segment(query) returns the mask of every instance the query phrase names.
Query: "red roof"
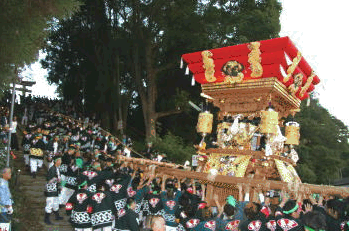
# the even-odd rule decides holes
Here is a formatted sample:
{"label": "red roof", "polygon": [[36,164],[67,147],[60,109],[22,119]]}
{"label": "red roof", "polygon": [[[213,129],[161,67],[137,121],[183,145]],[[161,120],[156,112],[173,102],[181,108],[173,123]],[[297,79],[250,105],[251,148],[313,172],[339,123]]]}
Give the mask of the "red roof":
{"label": "red roof", "polygon": [[[314,74],[312,69],[293,43],[288,37],[282,37],[273,39],[250,43],[243,44],[204,51],[196,52],[182,55],[182,58],[188,65],[189,70],[193,73],[195,80],[201,84],[223,82],[228,75],[221,70],[228,61],[235,61],[243,65],[243,69],[241,72],[243,75],[243,81],[251,79],[277,77],[288,88],[294,81],[294,77],[298,74],[302,74],[303,81],[301,86],[296,90],[296,96],[301,99],[308,98],[308,92],[314,91],[314,86],[320,82],[319,78]],[[212,79],[206,76],[211,74]]]}

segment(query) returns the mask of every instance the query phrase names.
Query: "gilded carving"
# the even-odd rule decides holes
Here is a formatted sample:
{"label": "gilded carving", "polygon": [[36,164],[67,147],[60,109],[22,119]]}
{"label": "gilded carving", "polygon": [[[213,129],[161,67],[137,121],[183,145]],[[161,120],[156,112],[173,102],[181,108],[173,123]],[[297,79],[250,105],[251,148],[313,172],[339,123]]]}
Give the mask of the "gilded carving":
{"label": "gilded carving", "polygon": [[203,61],[203,66],[205,70],[205,77],[208,82],[215,82],[216,80],[215,75],[214,77],[215,70],[215,66],[213,58],[212,60],[213,53],[207,50],[201,53]]}
{"label": "gilded carving", "polygon": [[301,60],[302,56],[300,52],[298,52],[296,57],[293,60],[292,64],[288,67],[287,71],[287,75],[284,79],[284,83],[286,83],[291,77],[297,66]]}
{"label": "gilded carving", "polygon": [[240,83],[243,81],[244,75],[242,72],[244,70],[244,66],[238,62],[234,60],[231,60],[224,64],[222,68],[223,75],[225,76],[224,82],[229,84]]}
{"label": "gilded carving", "polygon": [[303,97],[306,92],[309,88],[315,76],[316,76],[314,72],[312,72],[310,76],[308,78],[306,83],[302,88],[300,92],[300,96]]}
{"label": "gilded carving", "polygon": [[301,73],[297,73],[294,77],[294,83],[289,86],[288,89],[290,94],[294,96],[295,96],[298,91],[302,86],[303,76]]}
{"label": "gilded carving", "polygon": [[248,56],[248,62],[249,62],[251,66],[250,66],[252,73],[251,72],[251,77],[256,78],[261,77],[263,73],[263,68],[261,64],[261,53],[259,47],[260,49],[260,42],[253,42],[249,44],[248,47],[250,50],[250,52]]}

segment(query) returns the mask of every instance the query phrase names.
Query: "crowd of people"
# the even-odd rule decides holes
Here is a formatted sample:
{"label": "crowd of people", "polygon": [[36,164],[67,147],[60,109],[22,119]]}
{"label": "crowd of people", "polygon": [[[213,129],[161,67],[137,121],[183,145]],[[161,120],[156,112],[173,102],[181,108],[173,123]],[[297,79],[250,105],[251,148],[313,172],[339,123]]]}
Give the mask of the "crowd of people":
{"label": "crowd of people", "polygon": [[[160,175],[150,166],[142,170],[134,166],[125,156],[129,155],[125,149],[127,145],[99,127],[99,124],[84,119],[76,120],[51,110],[46,107],[35,107],[35,115],[23,123],[23,136],[21,147],[24,153],[24,161],[32,177],[36,179],[38,171],[47,171],[47,182],[45,188],[46,203],[44,220],[47,225],[53,224],[55,220],[65,219],[60,214],[66,212],[74,230],[92,231],[127,230],[235,230],[349,230],[349,200],[333,195],[315,195],[299,188],[296,199],[290,199],[289,193],[273,191],[263,192],[255,188],[251,189],[248,184],[238,185],[238,196],[228,196],[223,204],[216,194],[208,195],[207,186],[192,178],[189,171],[187,178],[179,179],[173,176]],[[0,194],[8,195],[6,182],[9,178],[9,169],[5,168],[2,172],[3,179],[0,183]],[[3,214],[9,214],[13,212],[9,197],[0,199]],[[144,154],[148,158],[164,158],[164,156],[154,156],[150,142]],[[257,197],[252,195],[256,189],[259,193]],[[213,197],[213,202],[209,202],[208,197]]]}

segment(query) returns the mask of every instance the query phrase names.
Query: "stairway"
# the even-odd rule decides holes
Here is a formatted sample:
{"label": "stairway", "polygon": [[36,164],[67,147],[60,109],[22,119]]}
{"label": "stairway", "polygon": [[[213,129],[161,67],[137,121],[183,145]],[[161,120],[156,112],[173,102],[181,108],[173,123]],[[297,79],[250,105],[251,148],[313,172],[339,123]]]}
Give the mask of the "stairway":
{"label": "stairway", "polygon": [[[54,219],[54,214],[51,214],[50,219],[53,225],[46,225],[44,222],[45,207],[46,203],[46,198],[44,195],[44,191],[46,180],[47,168],[44,162],[44,167],[39,171],[36,178],[34,180],[30,175],[30,171],[25,166],[22,151],[15,151],[16,159],[11,161],[14,167],[13,171],[21,170],[18,180],[18,185],[17,189],[22,193],[25,198],[30,211],[32,211],[32,220],[28,226],[25,223],[25,230],[32,231],[69,231],[73,230],[68,217],[65,212],[64,208],[59,209],[60,215],[65,218],[59,222]],[[22,214],[23,216],[27,216],[29,214]],[[27,213],[29,211],[24,211]]]}

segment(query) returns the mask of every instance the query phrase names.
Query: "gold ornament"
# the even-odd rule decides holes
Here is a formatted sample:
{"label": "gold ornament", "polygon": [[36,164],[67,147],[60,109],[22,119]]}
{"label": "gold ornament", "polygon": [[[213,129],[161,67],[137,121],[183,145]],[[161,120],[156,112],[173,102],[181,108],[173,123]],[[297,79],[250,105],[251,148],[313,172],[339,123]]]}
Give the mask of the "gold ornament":
{"label": "gold ornament", "polygon": [[270,110],[266,111],[261,111],[261,120],[260,129],[261,133],[268,134],[277,134],[278,128],[278,112]]}
{"label": "gold ornament", "polygon": [[212,132],[213,114],[212,114],[208,112],[201,112],[199,115],[197,126],[197,132],[199,133],[203,133],[210,134]]}
{"label": "gold ornament", "polygon": [[244,66],[238,62],[234,60],[231,60],[224,64],[222,68],[223,75],[225,76],[224,83],[234,84],[236,83],[240,83],[242,82],[244,78],[244,74],[241,72],[244,70]]}
{"label": "gold ornament", "polygon": [[286,125],[285,131],[285,135],[287,139],[285,142],[285,144],[294,145],[299,145],[300,131],[299,133],[300,128],[298,124],[296,123],[288,123],[290,124]]}
{"label": "gold ornament", "polygon": [[215,66],[213,58],[212,60],[213,53],[207,50],[201,53],[203,61],[203,66],[205,70],[205,77],[208,82],[215,82],[216,80],[215,75],[214,77],[215,70]]}
{"label": "gold ornament", "polygon": [[291,95],[295,96],[298,91],[302,86],[303,76],[301,73],[297,73],[294,77],[294,83],[289,86],[288,89]]}
{"label": "gold ornament", "polygon": [[293,59],[293,63],[288,67],[287,71],[287,75],[284,79],[283,82],[286,83],[291,77],[297,66],[301,60],[302,56],[300,52],[298,52],[296,57]]}
{"label": "gold ornament", "polygon": [[248,46],[248,47],[250,50],[250,52],[248,56],[248,62],[249,62],[251,66],[250,66],[252,73],[251,72],[251,77],[256,78],[261,77],[263,73],[263,68],[261,64],[261,53],[259,47],[260,49],[260,42],[251,42]]}
{"label": "gold ornament", "polygon": [[316,76],[314,72],[312,72],[310,76],[308,78],[306,83],[301,89],[300,93],[300,97],[303,97],[306,92],[309,88],[315,76]]}
{"label": "gold ornament", "polygon": [[30,154],[35,156],[42,157],[43,155],[43,151],[39,148],[31,148],[30,150]]}

